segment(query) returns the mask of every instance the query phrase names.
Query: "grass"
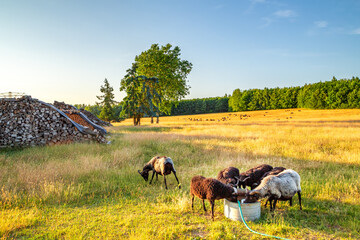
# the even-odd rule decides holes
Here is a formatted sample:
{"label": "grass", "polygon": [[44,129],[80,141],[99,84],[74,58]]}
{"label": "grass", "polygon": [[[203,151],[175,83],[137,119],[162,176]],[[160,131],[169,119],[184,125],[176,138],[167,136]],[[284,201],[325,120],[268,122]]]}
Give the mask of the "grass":
{"label": "grass", "polygon": [[[250,233],[242,223],[229,220],[223,216],[223,201],[217,201],[215,208],[215,221],[211,221],[209,212],[205,214],[201,208],[200,200],[195,199],[195,211],[190,210],[189,183],[192,176],[200,174],[209,177],[215,177],[218,171],[227,166],[234,166],[243,171],[258,164],[267,163],[273,166],[282,166],[296,170],[302,178],[303,211],[299,210],[297,196],[292,207],[281,202],[273,215],[263,207],[260,220],[248,224],[256,231],[293,239],[360,239],[360,233],[360,163],[358,159],[360,146],[360,110],[302,110],[293,109],[239,113],[213,114],[193,116],[161,117],[160,124],[149,125],[149,119],[143,119],[140,127],[132,127],[130,119],[110,128],[112,145],[103,145],[87,143],[0,151],[0,238],[7,239],[197,239],[261,239],[261,236]],[[167,177],[169,190],[165,190],[162,177],[150,186],[136,172],[152,157],[157,154],[170,156],[174,161],[182,187],[179,191],[173,174]],[[239,119],[244,113],[251,117]]]}

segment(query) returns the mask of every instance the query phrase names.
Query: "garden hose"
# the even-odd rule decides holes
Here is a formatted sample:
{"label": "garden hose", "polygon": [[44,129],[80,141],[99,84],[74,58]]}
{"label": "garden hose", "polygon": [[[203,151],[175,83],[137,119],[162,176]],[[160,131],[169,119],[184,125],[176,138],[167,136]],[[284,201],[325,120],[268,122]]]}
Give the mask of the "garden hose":
{"label": "garden hose", "polygon": [[256,234],[258,234],[264,236],[273,238],[286,240],[290,240],[291,239],[283,238],[279,237],[266,234],[257,232],[251,229],[247,224],[245,220],[242,212],[241,205],[240,201],[238,199],[239,210],[240,208],[240,214],[243,222],[247,228],[248,229],[252,232]]}

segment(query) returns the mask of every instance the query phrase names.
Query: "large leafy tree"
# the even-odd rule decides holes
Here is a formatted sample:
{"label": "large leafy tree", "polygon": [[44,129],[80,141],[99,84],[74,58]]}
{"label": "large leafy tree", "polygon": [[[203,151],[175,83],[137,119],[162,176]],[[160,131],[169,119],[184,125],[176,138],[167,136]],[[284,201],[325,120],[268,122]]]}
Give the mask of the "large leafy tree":
{"label": "large leafy tree", "polygon": [[127,74],[125,76],[121,81],[120,91],[125,91],[127,95],[123,100],[123,104],[122,115],[128,114],[131,118],[133,116],[134,126],[140,125],[140,120],[145,114],[152,117],[159,111],[158,105],[161,103],[161,97],[157,91],[159,82],[157,78],[153,77],[148,78],[148,77],[141,75],[140,76],[136,74],[137,65],[133,64],[132,68],[127,70]]}
{"label": "large leafy tree", "polygon": [[107,79],[105,77],[104,83],[105,84],[101,86],[100,90],[102,94],[102,95],[96,97],[101,101],[96,104],[100,105],[102,108],[102,109],[99,115],[99,118],[106,121],[110,121],[114,119],[113,110],[113,105],[117,103],[116,102],[114,99],[113,89],[110,85]]}
{"label": "large leafy tree", "polygon": [[164,46],[160,46],[157,44],[153,44],[148,50],[135,57],[136,71],[137,75],[149,78],[153,77],[157,78],[159,82],[156,86],[156,91],[162,96],[162,102],[153,101],[154,105],[158,106],[157,117],[157,123],[159,120],[159,116],[160,112],[167,114],[171,113],[172,102],[177,102],[188,94],[189,94],[189,87],[186,80],[188,75],[192,69],[192,65],[189,61],[180,59],[180,48],[176,46],[173,49],[171,43]]}

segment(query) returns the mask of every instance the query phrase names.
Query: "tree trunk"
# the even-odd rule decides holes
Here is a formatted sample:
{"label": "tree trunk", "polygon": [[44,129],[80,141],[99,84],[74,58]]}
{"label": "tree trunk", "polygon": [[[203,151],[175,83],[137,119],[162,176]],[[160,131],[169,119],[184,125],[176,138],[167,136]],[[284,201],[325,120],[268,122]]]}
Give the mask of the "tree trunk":
{"label": "tree trunk", "polygon": [[157,119],[156,122],[158,125],[159,121],[159,115],[157,115]]}
{"label": "tree trunk", "polygon": [[134,114],[133,119],[134,126],[136,126],[136,114],[135,116]]}
{"label": "tree trunk", "polygon": [[154,123],[153,116],[151,116],[151,124],[153,124]]}
{"label": "tree trunk", "polygon": [[140,126],[140,124],[141,116],[139,115],[138,114],[137,125]]}

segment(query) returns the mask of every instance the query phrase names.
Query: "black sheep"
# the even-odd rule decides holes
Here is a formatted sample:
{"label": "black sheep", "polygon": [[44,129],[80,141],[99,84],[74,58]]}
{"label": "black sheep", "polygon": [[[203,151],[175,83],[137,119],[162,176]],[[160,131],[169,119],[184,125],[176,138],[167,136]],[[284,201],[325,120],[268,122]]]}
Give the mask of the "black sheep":
{"label": "black sheep", "polygon": [[256,188],[266,176],[273,175],[277,175],[283,171],[287,169],[283,167],[276,167],[274,168],[270,171],[265,173],[258,181],[251,186],[252,189]]}
{"label": "black sheep", "polygon": [[240,172],[239,184],[238,182],[239,187],[247,188],[245,187],[247,186],[251,187],[252,190],[253,188],[253,184],[258,182],[265,173],[270,171],[274,168],[272,166],[265,164],[263,164],[256,167],[250,169],[245,172],[241,173]]}

